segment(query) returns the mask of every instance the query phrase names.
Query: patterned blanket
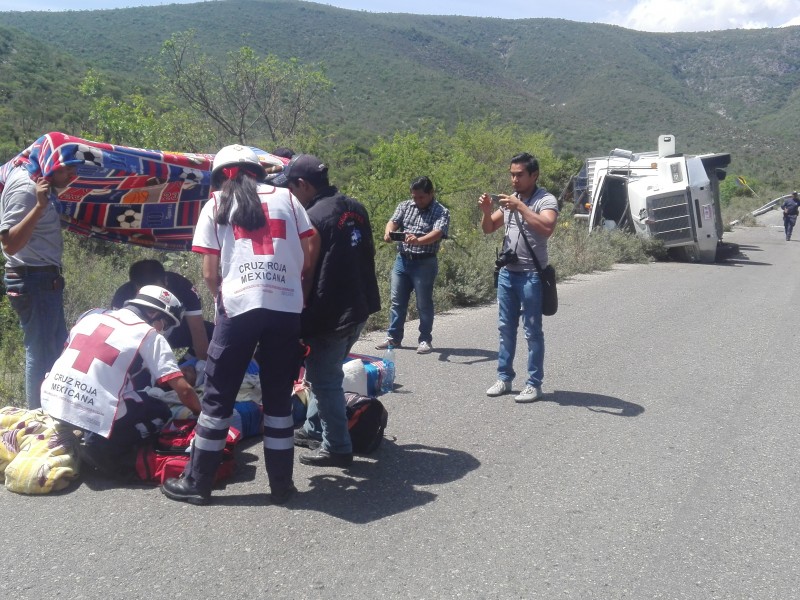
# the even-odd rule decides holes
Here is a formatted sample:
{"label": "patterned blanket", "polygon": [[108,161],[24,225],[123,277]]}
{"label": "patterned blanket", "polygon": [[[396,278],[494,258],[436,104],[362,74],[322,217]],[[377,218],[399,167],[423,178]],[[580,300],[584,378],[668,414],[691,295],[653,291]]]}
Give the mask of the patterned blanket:
{"label": "patterned blanket", "polygon": [[[60,166],[73,165],[78,166],[78,177],[66,188],[59,191],[64,228],[85,236],[167,250],[189,250],[194,230],[202,204],[210,197],[211,167],[214,155],[140,149],[87,140],[53,131],[42,136],[28,148],[0,168],[0,190],[14,166],[24,165],[34,180],[41,175],[48,177]],[[265,166],[280,170],[287,161],[255,148]]]}

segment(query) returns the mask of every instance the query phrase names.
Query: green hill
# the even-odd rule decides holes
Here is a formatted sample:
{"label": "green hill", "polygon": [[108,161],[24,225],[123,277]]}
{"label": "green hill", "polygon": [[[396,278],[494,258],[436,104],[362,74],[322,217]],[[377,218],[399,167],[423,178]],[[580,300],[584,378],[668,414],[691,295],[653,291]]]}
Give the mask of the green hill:
{"label": "green hill", "polygon": [[[654,149],[657,134],[675,133],[680,150],[690,152],[732,151],[736,164],[789,176],[794,166],[789,161],[792,140],[800,134],[798,83],[800,76],[800,28],[662,34],[638,32],[613,26],[548,19],[513,20],[366,13],[293,0],[230,0],[217,2],[96,11],[0,13],[3,24],[28,33],[49,47],[54,56],[68,56],[141,85],[152,76],[145,63],[173,32],[196,29],[204,51],[222,53],[246,44],[260,52],[322,65],[336,88],[316,117],[330,130],[343,131],[355,139],[417,126],[421,119],[436,119],[448,124],[492,115],[525,128],[551,131],[558,150],[580,156],[602,154],[614,146],[640,150]],[[0,44],[6,43],[10,30],[0,29]]]}
{"label": "green hill", "polygon": [[45,130],[60,129],[67,131],[79,127],[83,115],[80,109],[67,109],[73,102],[75,82],[81,78],[85,68],[73,58],[37,41],[31,36],[17,30],[0,27],[0,157],[13,155]]}

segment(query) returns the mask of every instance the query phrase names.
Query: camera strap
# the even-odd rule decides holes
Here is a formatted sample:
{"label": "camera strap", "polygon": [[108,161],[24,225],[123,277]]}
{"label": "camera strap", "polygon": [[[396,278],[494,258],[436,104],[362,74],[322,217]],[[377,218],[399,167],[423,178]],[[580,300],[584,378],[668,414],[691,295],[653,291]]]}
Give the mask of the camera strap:
{"label": "camera strap", "polygon": [[[542,275],[542,268],[540,263],[528,240],[523,224],[519,216],[519,212],[515,212],[514,216],[517,222],[518,227],[520,234],[524,241],[532,258],[538,273],[541,278]],[[519,239],[518,237],[517,244],[518,244]]]}
{"label": "camera strap", "polygon": [[[508,238],[509,224],[510,226],[510,221],[509,219],[509,223],[506,224],[505,234],[504,238]],[[519,237],[518,237],[515,245],[513,250],[516,253],[519,241]],[[505,249],[505,244],[503,244],[501,252],[504,252],[506,248]]]}
{"label": "camera strap", "polygon": [[[519,243],[519,236],[523,237],[527,247],[533,258],[538,271],[541,273],[541,268],[534,254],[527,238],[526,232],[522,222],[520,221],[519,214],[516,210],[513,214],[516,220],[519,233],[514,249],[515,254]],[[535,186],[527,202],[522,202],[527,206],[533,210],[533,205],[531,203],[539,187]],[[509,220],[506,226],[506,235],[507,237],[510,223],[510,214],[509,216]],[[522,200],[521,195],[517,192],[513,193],[518,199]]]}

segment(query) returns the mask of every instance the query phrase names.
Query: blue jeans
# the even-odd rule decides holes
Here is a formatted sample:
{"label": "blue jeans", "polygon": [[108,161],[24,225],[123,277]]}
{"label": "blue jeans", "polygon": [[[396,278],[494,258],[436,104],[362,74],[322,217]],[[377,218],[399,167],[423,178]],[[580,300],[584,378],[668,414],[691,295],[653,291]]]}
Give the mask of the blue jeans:
{"label": "blue jeans", "polygon": [[520,272],[511,272],[504,268],[499,272],[497,294],[499,313],[499,330],[498,379],[511,383],[515,376],[513,365],[517,339],[517,331],[521,314],[528,348],[527,359],[528,376],[525,384],[541,387],[544,375],[544,354],[545,350],[542,326],[542,294],[539,276],[536,271]]}
{"label": "blue jeans", "polygon": [[304,341],[310,346],[311,351],[305,362],[306,368],[305,374],[313,392],[310,396],[304,429],[312,438],[322,438],[322,447],[329,452],[347,454],[352,453],[352,446],[347,422],[343,381],[344,374],[342,368],[344,361],[353,345],[358,340],[365,322],[341,332],[336,332],[318,336],[306,337]]}
{"label": "blue jeans", "polygon": [[438,272],[438,258],[432,254],[430,258],[416,259],[407,258],[398,253],[392,272],[391,281],[391,294],[390,323],[386,336],[399,344],[403,340],[405,323],[411,292],[414,291],[420,321],[418,342],[431,342],[434,315],[433,292],[434,283]]}
{"label": "blue jeans", "polygon": [[46,374],[63,351],[67,336],[63,304],[64,279],[52,272],[36,272],[21,276],[7,272],[3,280],[11,306],[17,314],[23,331],[25,352],[25,384],[28,409],[41,408],[40,389]]}

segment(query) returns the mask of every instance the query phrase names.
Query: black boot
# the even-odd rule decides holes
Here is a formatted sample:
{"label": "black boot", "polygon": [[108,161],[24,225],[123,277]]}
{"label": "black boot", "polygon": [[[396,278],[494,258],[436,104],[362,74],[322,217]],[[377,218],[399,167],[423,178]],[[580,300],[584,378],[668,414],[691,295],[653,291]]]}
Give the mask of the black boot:
{"label": "black boot", "polygon": [[162,493],[169,498],[178,501],[182,501],[197,505],[204,505],[209,503],[211,495],[210,490],[202,490],[191,482],[183,475],[178,478],[170,478],[165,481],[161,488]]}
{"label": "black boot", "polygon": [[298,490],[292,482],[290,482],[286,485],[276,486],[271,486],[270,500],[273,504],[282,505],[286,503]]}

